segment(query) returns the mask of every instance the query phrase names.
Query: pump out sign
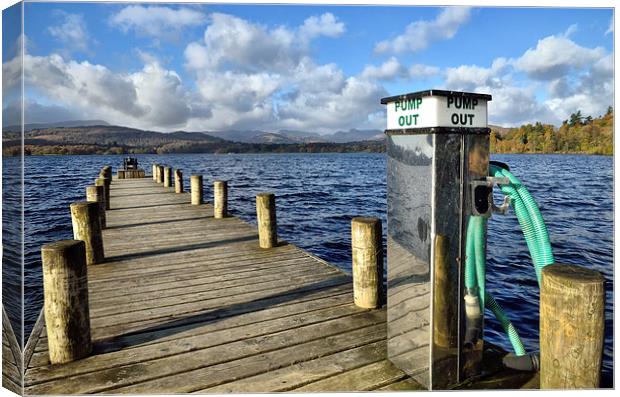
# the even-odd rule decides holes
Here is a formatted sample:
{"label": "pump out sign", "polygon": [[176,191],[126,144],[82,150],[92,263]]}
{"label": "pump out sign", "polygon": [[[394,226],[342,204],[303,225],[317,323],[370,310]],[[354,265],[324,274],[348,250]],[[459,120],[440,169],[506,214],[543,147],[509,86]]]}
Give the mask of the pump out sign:
{"label": "pump out sign", "polygon": [[437,90],[428,90],[409,94],[390,97],[381,99],[381,103],[387,105],[387,131],[407,130],[442,127],[447,128],[469,128],[474,129],[487,128],[487,102],[491,99],[491,95],[472,93]]}

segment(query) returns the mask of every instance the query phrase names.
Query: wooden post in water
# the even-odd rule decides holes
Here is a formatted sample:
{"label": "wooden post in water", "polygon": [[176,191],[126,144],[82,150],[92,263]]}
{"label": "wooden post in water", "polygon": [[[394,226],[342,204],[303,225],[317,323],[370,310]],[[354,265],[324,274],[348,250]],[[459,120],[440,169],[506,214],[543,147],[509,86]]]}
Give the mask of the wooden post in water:
{"label": "wooden post in water", "polygon": [[382,237],[382,227],[380,219],[373,217],[354,217],[351,222],[352,260],[353,283],[354,295],[354,303],[359,307],[372,309],[381,307],[383,300],[383,260]]}
{"label": "wooden post in water", "polygon": [[80,359],[88,355],[92,351],[90,328],[86,256],[84,242],[75,240],[66,240],[43,245],[41,251],[43,274],[44,304],[44,312],[48,342],[49,357],[51,364],[60,364]]}
{"label": "wooden post in water", "polygon": [[97,178],[95,181],[95,186],[103,186],[104,188],[105,206],[106,210],[110,210],[110,180],[102,178]]}
{"label": "wooden post in water", "polygon": [[277,246],[277,225],[276,214],[275,195],[272,193],[261,193],[256,196],[256,208],[259,239],[259,246],[262,248],[271,248]]}
{"label": "wooden post in water", "polygon": [[171,187],[172,173],[172,168],[170,167],[164,167],[164,175],[163,182],[164,188],[169,188]]}
{"label": "wooden post in water", "polygon": [[183,182],[182,171],[179,169],[175,169],[174,176],[175,174],[175,193],[183,193],[184,191],[183,186]]}
{"label": "wooden post in water", "polygon": [[227,208],[227,200],[228,194],[227,181],[218,180],[214,182],[214,218],[221,219],[219,218],[224,218],[228,215]]}
{"label": "wooden post in water", "polygon": [[152,166],[152,177],[154,181],[157,181],[158,164],[154,163]]}
{"label": "wooden post in water", "polygon": [[599,272],[574,265],[554,264],[543,268],[540,296],[540,389],[591,389],[599,387],[604,339],[605,303],[604,278]]}
{"label": "wooden post in water", "polygon": [[164,166],[160,165],[158,165],[157,180],[158,183],[163,183],[164,181]]}
{"label": "wooden post in water", "polygon": [[70,205],[74,238],[76,240],[81,240],[85,242],[86,254],[86,261],[87,265],[97,264],[104,260],[104,252],[103,241],[99,216],[99,203],[83,201],[84,202],[75,202]]}
{"label": "wooden post in water", "polygon": [[458,342],[458,331],[456,305],[454,305],[454,297],[459,294],[455,290],[454,286],[458,285],[457,272],[451,265],[449,258],[450,245],[448,237],[440,234],[436,234],[434,244],[434,271],[433,312],[434,321],[433,338],[433,344],[445,348],[453,348],[457,346]]}
{"label": "wooden post in water", "polygon": [[104,229],[106,228],[106,215],[104,190],[104,186],[87,186],[86,191],[86,200],[90,202],[97,202],[99,206],[99,216],[101,228]]}
{"label": "wooden post in water", "polygon": [[203,203],[203,179],[202,175],[191,175],[190,179],[191,199],[191,205],[199,205]]}

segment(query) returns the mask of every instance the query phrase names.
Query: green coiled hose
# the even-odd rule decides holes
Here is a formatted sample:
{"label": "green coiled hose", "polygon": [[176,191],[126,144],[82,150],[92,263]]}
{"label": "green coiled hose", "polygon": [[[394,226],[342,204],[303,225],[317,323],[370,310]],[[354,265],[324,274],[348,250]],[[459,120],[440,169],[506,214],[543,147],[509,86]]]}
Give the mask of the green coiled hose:
{"label": "green coiled hose", "polygon": [[[539,284],[541,277],[542,268],[550,264],[554,263],[554,259],[547,229],[542,218],[539,208],[531,195],[518,179],[507,170],[492,164],[490,164],[490,174],[496,177],[503,177],[509,180],[509,184],[500,184],[501,191],[510,198],[529,250]],[[485,307],[491,310],[507,334],[516,355],[521,356],[526,354],[523,344],[514,326],[498,303],[485,289],[485,284],[486,218],[479,216],[470,216],[467,228],[466,239],[465,285],[469,290],[478,292],[481,308]]]}

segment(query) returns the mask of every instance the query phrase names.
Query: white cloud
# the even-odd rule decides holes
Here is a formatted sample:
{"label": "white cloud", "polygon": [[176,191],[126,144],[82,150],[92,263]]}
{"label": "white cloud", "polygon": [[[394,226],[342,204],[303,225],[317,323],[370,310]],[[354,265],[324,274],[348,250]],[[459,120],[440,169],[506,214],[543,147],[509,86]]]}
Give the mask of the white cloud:
{"label": "white cloud", "polygon": [[613,16],[610,20],[608,28],[605,33],[605,36],[609,34],[613,34],[614,32],[614,21]]}
{"label": "white cloud", "polygon": [[408,77],[409,73],[407,69],[402,65],[400,63],[395,57],[392,57],[379,66],[370,65],[366,66],[362,72],[361,76],[364,78],[382,80],[391,80],[395,78],[403,78]]}
{"label": "white cloud", "polygon": [[529,77],[538,80],[548,81],[556,79],[574,70],[582,69],[589,66],[605,55],[605,50],[601,47],[592,48],[592,49],[580,46],[566,37],[548,36],[538,41],[536,48],[530,48],[519,58],[514,63],[518,69],[527,73]]}
{"label": "white cloud", "polygon": [[444,8],[438,16],[432,21],[421,20],[412,23],[407,26],[404,32],[391,39],[379,42],[375,47],[375,52],[379,53],[392,52],[400,53],[403,52],[416,52],[428,47],[432,42],[449,39],[453,37],[461,26],[470,20],[470,8],[453,6]]}
{"label": "white cloud", "polygon": [[25,75],[25,84],[32,89],[59,104],[90,118],[100,118],[115,124],[122,124],[145,128],[163,129],[184,126],[191,116],[208,116],[210,110],[201,99],[187,90],[176,72],[164,69],[156,62],[146,64],[142,70],[134,73],[116,73],[103,66],[86,62],[66,61],[58,55],[36,56],[26,54],[24,59]]}
{"label": "white cloud", "polygon": [[64,45],[67,50],[78,50],[88,54],[91,40],[86,24],[82,15],[69,13],[59,10],[54,13],[61,18],[61,24],[48,27],[49,34]]}
{"label": "white cloud", "polygon": [[174,8],[163,6],[153,6],[131,5],[125,7],[117,13],[111,16],[109,21],[111,25],[119,28],[124,32],[133,31],[140,35],[153,37],[157,39],[177,39],[184,28],[203,24],[206,20],[205,14],[197,10],[186,7]]}
{"label": "white cloud", "polygon": [[[46,123],[80,119],[82,115],[72,110],[63,106],[42,104],[32,100],[27,100],[24,104],[24,113],[25,123]],[[2,110],[2,121],[3,127],[12,126],[21,124],[22,101],[12,101],[4,106]]]}
{"label": "white cloud", "polygon": [[409,69],[409,75],[413,78],[425,79],[431,77],[438,75],[440,72],[440,68],[435,66],[420,64],[413,64]]}
{"label": "white cloud", "polygon": [[345,30],[345,26],[343,22],[338,21],[334,15],[330,13],[325,13],[319,16],[312,16],[306,19],[303,24],[299,29],[299,33],[303,38],[311,39],[319,36],[336,37],[340,36]]}

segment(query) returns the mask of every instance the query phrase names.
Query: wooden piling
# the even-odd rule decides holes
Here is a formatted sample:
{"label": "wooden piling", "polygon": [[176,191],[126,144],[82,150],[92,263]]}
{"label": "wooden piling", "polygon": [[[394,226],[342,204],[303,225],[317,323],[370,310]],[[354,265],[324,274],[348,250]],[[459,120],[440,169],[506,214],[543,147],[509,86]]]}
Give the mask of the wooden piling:
{"label": "wooden piling", "polygon": [[164,175],[163,182],[164,188],[169,188],[171,187],[172,173],[172,168],[170,167],[164,167]]}
{"label": "wooden piling", "polygon": [[93,202],[97,202],[99,206],[99,216],[101,228],[104,229],[106,228],[106,209],[104,187],[102,186],[87,186],[86,191],[86,201]]}
{"label": "wooden piling", "polygon": [[192,175],[190,178],[191,200],[191,205],[199,205],[203,203],[203,179],[202,175]]}
{"label": "wooden piling", "polygon": [[354,297],[354,302],[358,307],[365,308],[380,308],[383,302],[383,260],[382,237],[382,227],[380,219],[373,217],[354,217],[351,222],[352,262]]}
{"label": "wooden piling", "polygon": [[275,195],[272,193],[261,193],[256,196],[256,208],[258,228],[259,238],[259,246],[262,248],[271,248],[277,246],[277,225],[276,214]]}
{"label": "wooden piling", "polygon": [[154,181],[157,181],[158,164],[154,163],[152,166],[152,177]]}
{"label": "wooden piling", "polygon": [[70,240],[64,240],[42,246],[41,252],[43,273],[44,311],[48,343],[49,359],[52,364],[64,363],[80,359],[88,355],[92,351],[89,314],[86,251],[84,241]]}
{"label": "wooden piling", "polygon": [[228,192],[227,181],[218,180],[214,182],[214,217],[219,219],[220,218],[224,218],[228,215],[227,208],[228,208],[227,204]]}
{"label": "wooden piling", "polygon": [[86,264],[90,265],[102,262],[104,259],[104,252],[103,241],[99,216],[99,203],[84,201],[82,202],[75,202],[70,205],[74,238],[76,240],[81,240],[85,242],[86,254]]}
{"label": "wooden piling", "polygon": [[126,179],[126,171],[124,170],[119,170],[118,169],[117,174],[118,179]]}
{"label": "wooden piling", "polygon": [[158,183],[163,183],[164,181],[164,166],[160,165],[158,165],[157,180]]}
{"label": "wooden piling", "polygon": [[104,188],[105,206],[106,210],[110,210],[110,188],[111,180],[102,178],[97,178],[95,181],[95,186],[103,186]]}
{"label": "wooden piling", "polygon": [[108,179],[112,179],[112,167],[109,165],[107,165],[102,168],[103,177]]}
{"label": "wooden piling", "polygon": [[175,177],[175,193],[182,193],[184,192],[183,183],[182,171],[179,169],[175,169],[174,175]]}
{"label": "wooden piling", "polygon": [[599,272],[574,265],[554,264],[543,268],[540,297],[540,389],[590,389],[599,387],[604,339],[605,303],[604,278]]}

